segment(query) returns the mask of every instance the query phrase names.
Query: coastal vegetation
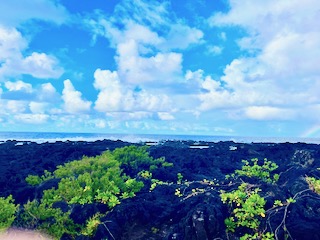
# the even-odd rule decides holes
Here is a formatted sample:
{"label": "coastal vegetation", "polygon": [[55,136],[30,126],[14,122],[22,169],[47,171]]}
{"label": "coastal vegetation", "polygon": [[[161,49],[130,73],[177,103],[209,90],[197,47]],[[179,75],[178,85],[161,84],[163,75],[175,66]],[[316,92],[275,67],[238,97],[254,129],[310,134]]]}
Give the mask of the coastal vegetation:
{"label": "coastal vegetation", "polygon": [[[56,170],[52,172],[45,170],[43,176],[30,175],[25,179],[29,184],[34,186],[43,184],[49,181],[59,180],[57,186],[43,191],[43,197],[39,200],[35,199],[23,205],[23,209],[19,216],[22,227],[41,229],[58,239],[64,234],[75,236],[80,233],[91,237],[100,223],[101,224],[100,218],[107,214],[99,212],[87,219],[86,224],[75,224],[70,217],[71,212],[74,205],[95,204],[104,204],[108,206],[109,210],[119,204],[125,199],[134,197],[144,186],[144,182],[136,178],[148,179],[152,177],[152,172],[159,168],[166,167],[172,167],[171,163],[166,162],[164,158],[155,159],[149,156],[148,147],[144,146],[138,147],[134,145],[121,148],[118,148],[113,151],[106,151],[95,157],[88,157],[84,156],[81,160],[76,160],[57,166]],[[58,203],[65,203],[65,207],[64,211],[60,208],[54,206]]]}
{"label": "coastal vegetation", "polygon": [[14,199],[13,201],[12,195],[7,196],[9,197],[3,198],[5,197],[0,197],[0,233],[4,231],[9,227],[10,227],[13,222],[14,221],[16,216],[15,215],[19,206],[14,204]]}
{"label": "coastal vegetation", "polygon": [[[182,175],[178,176],[178,188],[176,188],[175,195],[183,200],[202,194],[220,189],[220,197],[222,202],[228,206],[228,211],[230,215],[224,221],[226,228],[226,236],[233,234],[233,237],[239,236],[239,240],[266,240],[279,239],[278,234],[281,228],[286,239],[291,236],[289,231],[286,226],[286,219],[289,205],[295,203],[297,199],[309,196],[302,193],[311,190],[320,195],[320,181],[313,177],[305,177],[309,185],[309,188],[299,192],[283,201],[276,199],[273,203],[270,208],[266,208],[267,201],[266,197],[268,194],[257,186],[275,185],[281,176],[277,173],[273,173],[279,166],[275,163],[265,158],[260,165],[258,158],[254,158],[250,161],[246,160],[242,160],[243,165],[241,169],[237,169],[232,173],[226,175],[226,182],[222,184],[216,181],[204,179],[201,181],[188,181],[182,182]],[[283,219],[274,231],[266,231],[270,225],[270,216],[283,210]],[[199,184],[203,187],[192,188],[188,191],[187,189],[194,184]],[[241,229],[242,234],[238,234],[237,229]],[[264,222],[264,227],[260,222]]]}
{"label": "coastal vegetation", "polygon": [[[291,151],[290,159],[287,152],[278,151],[280,145],[257,145],[254,152],[253,145],[238,144],[238,150],[229,150],[235,143],[219,143],[205,150],[185,148],[183,144],[174,142],[167,145],[150,147],[135,145],[115,148],[89,156],[79,156],[78,160],[61,161],[53,167],[47,164],[47,170],[38,171],[38,174],[24,174],[24,180],[30,185],[23,191],[4,194],[0,198],[0,203],[3,207],[0,211],[0,231],[4,231],[11,226],[38,230],[46,233],[57,239],[95,238],[100,239],[131,239],[135,236],[146,239],[160,239],[172,237],[179,239],[260,239],[264,240],[295,239],[306,234],[297,235],[297,230],[307,228],[302,224],[296,225],[303,220],[298,217],[303,215],[310,229],[318,229],[317,212],[319,205],[320,184],[317,158],[320,152],[300,150],[307,145],[299,145],[301,149]],[[280,149],[287,149],[293,146],[283,144]],[[269,153],[265,155],[260,149],[268,149]],[[311,239],[312,234],[307,232],[306,239]],[[245,156],[253,156],[250,158],[241,158]],[[22,202],[20,196],[26,199]]]}

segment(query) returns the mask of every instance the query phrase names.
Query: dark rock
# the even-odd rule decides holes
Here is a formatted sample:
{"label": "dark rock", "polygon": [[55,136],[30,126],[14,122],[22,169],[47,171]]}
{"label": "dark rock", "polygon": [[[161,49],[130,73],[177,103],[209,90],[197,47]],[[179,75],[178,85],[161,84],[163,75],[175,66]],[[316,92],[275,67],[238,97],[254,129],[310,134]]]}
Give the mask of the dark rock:
{"label": "dark rock", "polygon": [[[203,142],[198,143],[209,147],[204,149],[192,149],[188,147],[197,143],[193,141],[167,141],[149,148],[150,155],[156,158],[165,157],[166,161],[174,164],[174,168],[160,168],[153,173],[153,177],[174,183],[170,185],[161,185],[151,192],[146,187],[132,199],[127,199],[110,211],[106,205],[96,204],[76,205],[72,206],[71,218],[77,223],[84,224],[86,220],[98,212],[107,213],[101,220],[102,221],[93,237],[80,236],[76,239],[128,239],[132,240],[145,239],[183,239],[187,240],[226,239],[224,220],[228,215],[228,208],[220,201],[219,190],[229,188],[225,186],[215,189],[209,189],[204,193],[193,195],[191,189],[205,187],[199,181],[206,179],[213,180],[224,185],[225,181],[225,174],[229,174],[242,167],[241,160],[257,158],[261,161],[266,158],[277,163],[279,167],[275,172],[281,175],[277,184],[267,184],[254,182],[263,190],[264,197],[267,201],[266,208],[272,208],[274,200],[280,200],[284,202],[289,198],[295,196],[297,201],[288,207],[285,218],[285,225],[293,239],[320,239],[320,196],[308,189],[308,185],[305,180],[305,175],[320,178],[320,150],[320,146],[315,144],[295,143],[254,143],[250,144],[230,142],[207,143]],[[38,144],[30,142],[15,146],[17,141],[10,141],[0,144],[0,196],[6,196],[12,194],[18,204],[23,204],[28,200],[39,199],[42,195],[43,190],[57,186],[57,180],[50,180],[36,187],[31,187],[25,182],[25,178],[30,174],[42,175],[44,170],[53,171],[56,167],[69,161],[79,159],[83,156],[95,156],[108,149],[110,150],[130,144],[119,141],[104,140],[93,142],[62,142]],[[278,239],[284,239],[287,233],[283,231],[283,223],[285,208],[272,212],[270,218],[260,220],[273,231],[278,228]],[[175,196],[177,173],[182,173],[184,180],[198,181],[185,188],[186,194],[182,199]],[[59,208],[63,211],[68,211],[71,207],[62,202],[56,202],[53,207]],[[228,239],[237,239],[238,235],[229,235]],[[71,239],[66,233],[61,239]]]}

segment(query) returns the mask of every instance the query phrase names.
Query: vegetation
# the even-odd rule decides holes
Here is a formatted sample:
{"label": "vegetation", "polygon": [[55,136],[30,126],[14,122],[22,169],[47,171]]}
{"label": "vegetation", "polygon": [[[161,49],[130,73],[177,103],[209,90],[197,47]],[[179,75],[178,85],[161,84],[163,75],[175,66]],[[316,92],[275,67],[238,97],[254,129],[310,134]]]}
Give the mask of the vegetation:
{"label": "vegetation", "polygon": [[40,229],[46,231],[50,235],[58,239],[64,234],[76,235],[81,226],[74,223],[70,218],[70,211],[64,212],[59,208],[54,208],[52,205],[52,196],[46,191],[40,203],[36,200],[30,201],[23,206],[23,211],[19,216],[22,226],[22,227],[34,229],[35,228]]}
{"label": "vegetation", "polygon": [[[20,215],[21,220],[27,227],[43,229],[53,236],[58,239],[65,233],[74,236],[81,234],[91,236],[100,223],[101,212],[88,219],[84,226],[75,224],[70,218],[70,214],[73,204],[80,204],[100,203],[108,205],[110,209],[121,203],[123,199],[131,198],[144,187],[143,181],[138,181],[137,177],[145,179],[151,179],[153,171],[161,167],[169,167],[173,164],[166,162],[164,158],[154,159],[150,157],[145,146],[139,147],[131,145],[127,147],[119,148],[113,151],[107,151],[96,157],[84,157],[80,160],[72,161],[59,166],[53,173],[45,171],[43,176],[39,176],[29,175],[25,180],[32,185],[37,185],[49,180],[54,179],[59,180],[57,188],[45,190],[41,201],[34,200],[24,205],[24,211]],[[56,202],[66,202],[69,210],[64,212],[59,208],[53,207]]]}
{"label": "vegetation", "polygon": [[[75,224],[70,217],[72,210],[75,205],[93,204],[98,203],[106,204],[110,210],[119,204],[125,199],[134,197],[145,185],[149,186],[150,191],[154,190],[158,185],[172,185],[176,186],[174,194],[182,201],[197,195],[219,190],[222,203],[228,207],[229,216],[224,220],[227,236],[240,237],[241,240],[253,239],[266,240],[277,239],[280,233],[290,237],[285,221],[289,206],[299,198],[303,192],[312,190],[320,195],[320,180],[313,177],[306,177],[309,188],[285,200],[276,200],[267,204],[267,199],[263,192],[264,187],[277,187],[270,184],[276,184],[280,175],[274,172],[279,168],[277,164],[266,159],[260,161],[256,158],[242,161],[242,167],[226,177],[227,181],[219,181],[215,179],[204,179],[200,181],[187,181],[181,173],[177,174],[176,182],[165,182],[152,178],[157,168],[171,167],[172,163],[166,162],[164,158],[154,159],[148,154],[147,147],[129,146],[112,151],[107,151],[96,157],[84,157],[80,160],[72,161],[59,166],[54,172],[45,171],[42,176],[29,175],[25,180],[30,184],[36,186],[54,179],[59,184],[54,188],[44,190],[42,198],[33,200],[25,204],[17,211],[19,206],[14,204],[12,197],[0,198],[0,206],[5,206],[0,209],[0,231],[10,227],[13,221],[21,223],[21,227],[43,230],[58,240],[65,234],[74,238],[80,235],[92,237],[100,224],[104,224],[100,219],[108,213],[97,213],[87,219],[83,225]],[[271,229],[270,219],[273,214],[283,212],[283,219],[275,229]],[[159,230],[152,228],[155,235]],[[267,210],[266,205],[272,206]]]}
{"label": "vegetation", "polygon": [[13,201],[12,195],[7,196],[9,197],[3,198],[5,197],[0,197],[0,233],[10,227],[13,222],[15,218],[15,214],[19,206],[14,204],[14,199]]}
{"label": "vegetation", "polygon": [[308,184],[310,189],[315,192],[315,193],[320,194],[320,179],[317,179],[313,177],[306,177],[306,180]]}
{"label": "vegetation", "polygon": [[271,171],[272,172],[278,168],[278,166],[276,163],[269,161],[265,158],[262,165],[258,165],[258,160],[259,159],[255,158],[251,160],[251,165],[249,161],[245,160],[242,161],[243,165],[241,169],[235,171],[235,174],[239,176],[246,176],[250,178],[256,178],[264,182],[270,183],[274,183],[278,181],[279,177],[279,175],[277,174],[271,175]]}

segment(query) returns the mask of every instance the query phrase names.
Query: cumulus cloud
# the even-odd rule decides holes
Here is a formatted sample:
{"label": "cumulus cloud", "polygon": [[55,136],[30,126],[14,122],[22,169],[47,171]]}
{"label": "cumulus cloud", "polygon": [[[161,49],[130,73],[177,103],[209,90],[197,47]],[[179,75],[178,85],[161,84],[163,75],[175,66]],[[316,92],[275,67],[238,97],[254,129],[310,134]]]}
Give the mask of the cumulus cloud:
{"label": "cumulus cloud", "polygon": [[5,108],[8,114],[9,113],[22,113],[26,111],[28,107],[28,105],[26,101],[10,100],[5,102]]}
{"label": "cumulus cloud", "polygon": [[62,75],[63,71],[63,69],[62,68],[58,66],[58,60],[53,56],[48,55],[44,53],[40,53],[34,52],[31,55],[22,60],[21,65],[21,72],[24,74],[28,74],[34,77],[39,78],[58,78]]}
{"label": "cumulus cloud", "polygon": [[32,76],[36,78],[59,78],[63,72],[63,68],[59,66],[59,61],[53,56],[42,53],[34,52],[24,57],[23,52],[28,48],[28,43],[25,38],[23,38],[21,34],[17,29],[8,27],[4,27],[0,24],[0,62],[2,63],[0,67],[0,80],[6,77],[13,77],[18,76],[23,74],[27,74]]}
{"label": "cumulus cloud", "polygon": [[76,90],[75,89],[73,85],[69,79],[68,79],[64,81],[64,88],[62,94],[62,98],[64,102],[64,108],[66,112],[74,114],[87,112],[89,111],[91,106],[91,102],[86,100],[82,99],[82,93]]}
{"label": "cumulus cloud", "polygon": [[118,73],[116,71],[112,72],[108,70],[97,69],[94,74],[95,79],[94,86],[99,92],[97,99],[95,103],[95,109],[100,112],[116,112],[149,111],[159,111],[170,108],[170,103],[169,98],[165,95],[158,95],[150,94],[143,90],[136,90],[130,87],[131,86],[121,85]]}
{"label": "cumulus cloud", "polygon": [[203,88],[208,91],[199,95],[202,102],[201,109],[206,110],[220,108],[229,109],[239,107],[245,109],[242,116],[257,120],[268,119],[280,119],[278,120],[297,118],[296,112],[304,106],[312,105],[320,102],[320,95],[313,89],[320,84],[320,70],[317,64],[317,57],[320,53],[320,35],[317,20],[320,16],[319,8],[320,4],[315,0],[309,0],[305,2],[284,0],[280,2],[275,0],[260,2],[252,0],[246,0],[241,2],[229,1],[230,9],[227,13],[216,13],[209,20],[211,26],[223,28],[240,27],[246,31],[246,36],[238,40],[239,47],[248,54],[235,59],[226,66],[219,87],[216,82],[211,80],[203,81]]}
{"label": "cumulus cloud", "polygon": [[57,91],[54,86],[50,83],[43,83],[45,84],[41,84],[40,88],[37,92],[37,99],[38,101],[49,102],[56,102],[60,96],[59,95],[57,92]]}
{"label": "cumulus cloud", "polygon": [[31,101],[29,104],[30,111],[35,114],[40,114],[44,113],[48,110],[49,106],[49,104],[45,102],[35,102]]}
{"label": "cumulus cloud", "polygon": [[143,84],[149,88],[157,88],[175,83],[182,79],[182,62],[183,58],[182,54],[174,50],[179,50],[186,49],[194,45],[202,44],[203,40],[203,32],[197,28],[191,27],[185,24],[179,19],[174,16],[169,16],[168,12],[169,5],[165,3],[151,3],[143,1],[124,1],[115,8],[114,16],[121,16],[121,18],[112,17],[108,18],[100,14],[96,19],[92,18],[87,21],[88,25],[95,36],[103,36],[110,40],[111,46],[115,48],[117,53],[115,57],[118,68],[118,74],[123,82],[130,84]]}
{"label": "cumulus cloud", "polygon": [[5,82],[5,87],[10,91],[19,91],[30,92],[28,93],[32,92],[32,85],[28,83],[26,83],[20,80],[19,80],[15,82],[13,82],[9,81]]}

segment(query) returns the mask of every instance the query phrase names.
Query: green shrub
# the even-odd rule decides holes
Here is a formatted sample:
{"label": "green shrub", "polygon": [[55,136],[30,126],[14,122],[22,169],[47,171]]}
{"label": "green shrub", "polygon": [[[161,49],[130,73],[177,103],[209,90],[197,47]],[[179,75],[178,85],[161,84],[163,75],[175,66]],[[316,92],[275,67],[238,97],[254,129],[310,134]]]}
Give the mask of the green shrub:
{"label": "green shrub", "polygon": [[267,201],[257,193],[262,190],[258,188],[252,189],[246,183],[242,183],[237,189],[227,193],[223,191],[220,195],[221,199],[223,203],[227,203],[232,209],[231,216],[224,221],[229,231],[234,232],[236,228],[241,226],[256,230],[259,228],[260,222],[258,218],[265,217],[265,211],[264,207]]}
{"label": "green shrub", "polygon": [[262,165],[258,165],[258,160],[259,159],[255,158],[251,160],[251,164],[249,161],[245,160],[242,161],[244,164],[240,170],[235,170],[235,174],[239,176],[246,176],[251,178],[253,177],[268,183],[273,183],[277,182],[279,178],[278,174],[271,175],[271,172],[277,169],[278,165],[275,163],[266,159],[264,159],[264,161]]}
{"label": "green shrub", "polygon": [[19,205],[15,205],[13,200],[12,195],[7,196],[9,197],[3,198],[5,197],[0,197],[0,232],[4,231],[11,226],[11,225],[15,219],[15,213],[17,212]]}
{"label": "green shrub", "polygon": [[50,199],[48,199],[48,195],[45,195],[39,204],[38,200],[28,201],[23,207],[23,212],[20,216],[20,220],[23,224],[22,227],[29,228],[34,228],[41,229],[45,231],[56,239],[60,239],[63,234],[66,233],[72,235],[76,235],[81,226],[76,224],[70,219],[69,214],[70,216],[70,211],[64,212],[59,208],[53,208]]}
{"label": "green shrub", "polygon": [[25,180],[26,180],[27,183],[33,186],[35,186],[41,184],[42,180],[39,176],[35,175],[28,175]]}
{"label": "green shrub", "polygon": [[128,146],[121,148],[115,149],[112,153],[115,159],[118,160],[123,167],[129,169],[129,171],[134,173],[135,174],[136,174],[142,170],[147,170],[151,172],[160,167],[171,167],[174,165],[171,163],[166,162],[164,158],[160,158],[156,159],[152,158],[146,150],[150,147],[146,146],[140,146],[130,145],[132,146]]}
{"label": "green shrub", "polygon": [[[228,232],[235,232],[237,228],[247,228],[250,233],[253,234],[246,233],[239,239],[244,240],[250,240],[258,239],[267,240],[274,239],[274,234],[261,229],[260,222],[262,219],[266,217],[266,209],[265,211],[266,200],[258,193],[262,190],[253,185],[242,181],[238,188],[229,192],[221,191],[220,197],[223,203],[228,204],[231,216],[225,219],[225,224]],[[265,159],[262,165],[257,164],[259,159],[255,158],[250,161],[244,160],[241,162],[244,164],[240,170],[235,170],[235,172],[228,176],[226,176],[227,180],[230,176],[236,179],[239,177],[244,176],[268,183],[276,183],[279,178],[279,174],[270,174],[279,167],[277,164],[271,161]],[[287,206],[296,201],[290,197],[284,204],[279,200],[274,201],[273,209],[280,207]]]}
{"label": "green shrub", "polygon": [[[80,160],[72,161],[58,166],[54,172],[45,171],[43,176],[39,176],[29,175],[25,180],[32,185],[37,185],[45,181],[52,179],[59,179],[58,187],[43,191],[43,197],[39,202],[35,200],[24,205],[24,210],[20,215],[20,220],[27,227],[43,229],[48,233],[58,239],[65,233],[75,237],[81,233],[91,237],[96,228],[100,223],[101,214],[99,213],[87,221],[86,226],[80,226],[73,223],[69,216],[73,204],[85,204],[99,202],[107,205],[110,209],[121,203],[123,199],[134,197],[136,193],[140,191],[144,185],[142,181],[137,181],[135,177],[139,176],[147,178],[152,178],[151,169],[155,169],[159,167],[163,167],[171,164],[166,164],[164,158],[154,159],[148,155],[146,147],[129,146],[124,148],[117,149],[112,152],[107,151],[96,157],[84,157]],[[61,209],[53,207],[53,203],[63,201],[67,203],[70,211],[64,212]],[[123,168],[131,170],[125,175]]]}

